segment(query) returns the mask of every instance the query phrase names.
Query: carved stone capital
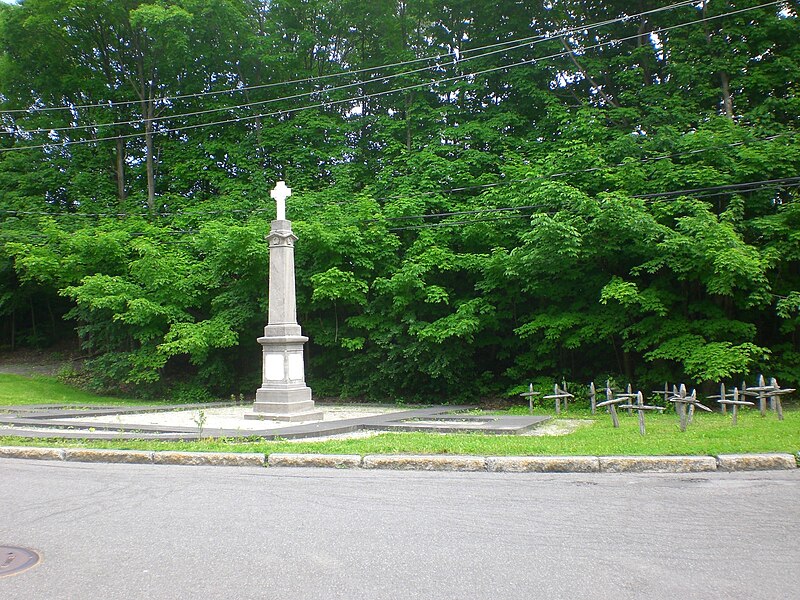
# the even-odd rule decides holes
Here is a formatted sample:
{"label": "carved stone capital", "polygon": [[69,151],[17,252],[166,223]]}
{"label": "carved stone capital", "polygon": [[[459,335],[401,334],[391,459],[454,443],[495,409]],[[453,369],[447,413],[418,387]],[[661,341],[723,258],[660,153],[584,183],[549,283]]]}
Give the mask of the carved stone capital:
{"label": "carved stone capital", "polygon": [[293,233],[291,227],[291,222],[287,220],[273,220],[271,223],[271,229],[266,238],[268,240],[270,248],[277,247],[293,247],[294,243],[298,238]]}
{"label": "carved stone capital", "polygon": [[287,247],[293,247],[298,238],[290,231],[286,232],[282,231],[273,231],[265,238],[268,240],[270,248]]}

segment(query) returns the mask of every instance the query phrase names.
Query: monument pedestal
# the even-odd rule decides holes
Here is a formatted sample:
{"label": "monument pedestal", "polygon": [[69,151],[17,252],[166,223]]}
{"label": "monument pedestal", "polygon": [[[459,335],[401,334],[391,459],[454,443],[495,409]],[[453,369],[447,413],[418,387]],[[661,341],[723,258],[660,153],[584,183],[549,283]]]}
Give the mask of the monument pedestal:
{"label": "monument pedestal", "polygon": [[270,252],[269,293],[269,311],[268,324],[265,328],[263,337],[257,339],[263,348],[262,386],[257,390],[252,413],[245,414],[246,419],[289,421],[323,420],[323,412],[315,409],[311,389],[305,385],[303,346],[308,340],[302,333],[296,318],[296,306],[294,260],[294,242],[298,239],[291,231],[291,222],[285,219],[282,208],[279,202],[278,218],[271,223],[271,229],[268,237]]}
{"label": "monument pedestal", "polygon": [[301,335],[300,325],[268,325],[265,329],[265,336],[257,339],[263,348],[262,386],[257,390],[252,413],[245,414],[245,419],[255,419],[285,421],[299,421],[322,420],[323,412],[315,410],[311,389],[305,385],[303,347],[308,338]]}

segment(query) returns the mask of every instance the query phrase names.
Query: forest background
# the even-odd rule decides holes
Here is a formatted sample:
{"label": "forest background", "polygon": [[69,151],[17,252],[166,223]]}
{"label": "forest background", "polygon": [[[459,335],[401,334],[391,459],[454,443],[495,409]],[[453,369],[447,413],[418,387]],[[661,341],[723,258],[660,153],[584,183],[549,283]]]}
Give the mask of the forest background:
{"label": "forest background", "polygon": [[258,338],[266,321],[269,224],[275,209],[268,190],[281,178],[294,190],[286,211],[299,238],[296,248],[299,321],[308,337],[307,378],[316,395],[413,400],[495,397],[515,393],[530,380],[631,381],[641,388],[676,380],[704,384],[766,372],[789,384],[800,383],[800,210],[797,199],[800,182],[800,31],[797,1],[513,0],[23,0],[0,8],[0,348],[45,348],[78,338],[87,358],[80,380],[89,385],[142,396],[187,399],[254,393],[261,377]]}

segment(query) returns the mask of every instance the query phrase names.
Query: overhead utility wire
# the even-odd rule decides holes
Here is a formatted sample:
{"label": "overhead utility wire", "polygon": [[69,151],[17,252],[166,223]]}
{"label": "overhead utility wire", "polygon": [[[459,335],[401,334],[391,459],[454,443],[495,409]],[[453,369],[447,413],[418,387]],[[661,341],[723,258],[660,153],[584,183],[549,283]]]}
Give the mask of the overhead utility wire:
{"label": "overhead utility wire", "polygon": [[[437,223],[428,223],[388,228],[386,232],[391,232],[471,225],[480,223],[531,217],[531,214],[507,214],[499,217],[489,217],[457,221],[448,221]],[[193,229],[178,229],[176,230],[162,231],[156,232],[160,235],[197,235],[201,230]],[[487,209],[483,211],[463,211],[459,213],[451,213],[452,215],[467,214],[489,213],[512,209]],[[535,205],[526,207],[514,207],[515,210],[541,208],[546,208],[550,205]],[[698,197],[710,197],[730,194],[732,191],[722,191]],[[560,210],[553,209],[536,214],[556,215]],[[800,182],[779,186],[785,188],[800,187]],[[136,237],[147,235],[147,232],[130,232],[131,236]],[[772,185],[748,191],[756,191],[763,189],[777,187]],[[418,215],[417,218],[422,218],[428,215]],[[46,236],[33,236],[37,237],[46,238]],[[26,240],[31,236],[26,235]]]}
{"label": "overhead utility wire", "polygon": [[[579,27],[569,28],[528,37],[515,39],[463,50],[456,50],[452,52],[360,69],[305,78],[250,86],[244,86],[222,90],[180,95],[159,97],[158,101],[167,101],[249,91],[299,83],[311,83],[332,78],[371,72],[376,70],[392,68],[426,61],[437,60],[454,56],[459,57],[465,54],[484,50],[501,46],[527,42],[521,45],[531,45],[531,40],[549,41],[565,35],[586,31],[607,25],[695,4],[695,0],[687,0],[662,7]],[[0,111],[0,116],[4,114],[10,114],[64,110],[73,110],[87,108],[111,108],[133,104],[141,104],[140,100],[117,102],[108,101],[99,103],[53,107],[31,107],[27,109],[16,109]],[[499,51],[509,50],[513,48],[504,48]]]}
{"label": "overhead utility wire", "polygon": [[[25,134],[50,133],[64,131],[73,131],[127,125],[139,125],[146,122],[153,123],[186,117],[190,117],[248,108],[320,95],[370,84],[385,83],[393,79],[418,73],[442,67],[438,63],[424,67],[369,80],[362,80],[325,89],[314,90],[281,97],[258,101],[254,101],[238,105],[226,106],[183,113],[177,113],[145,119],[140,118],[131,120],[58,127],[42,127],[34,129],[20,129],[18,133]],[[530,43],[525,43],[519,45],[492,51],[459,60],[458,64],[472,60],[483,58],[491,55],[533,45]],[[431,84],[430,80],[426,85]]]}
{"label": "overhead utility wire", "polygon": [[[139,125],[145,122],[156,123],[169,120],[248,108],[325,94],[368,84],[384,83],[393,79],[442,67],[438,63],[416,69],[369,80],[362,80],[325,89],[316,90],[275,98],[236,105],[226,106],[183,113],[177,113],[145,119],[140,118],[131,120],[58,127],[42,127],[34,129],[21,129],[19,133],[26,134],[46,133],[92,129],[125,125]],[[498,53],[532,45],[531,42],[461,59],[458,64],[468,61],[481,58]]]}
{"label": "overhead utility wire", "polygon": [[[764,137],[738,141],[711,147],[694,149],[683,152],[634,159],[634,161],[625,161],[614,164],[530,177],[511,179],[485,184],[469,185],[415,193],[414,196],[428,196],[432,195],[493,188],[519,183],[542,181],[554,178],[614,169],[629,166],[634,163],[644,164],[657,161],[691,155],[727,148],[737,147],[753,143],[773,141],[791,134],[783,133]],[[108,217],[123,218],[137,216],[147,217],[154,216],[169,216],[180,215],[193,216],[194,212],[180,211],[145,213],[63,213],[71,216],[90,217]],[[272,210],[269,208],[257,208],[253,209],[232,209],[212,211],[203,211],[203,214],[256,213]],[[0,210],[0,212],[30,215],[53,215],[58,213],[39,211],[30,211]],[[402,198],[408,198],[411,194],[396,194],[389,196],[378,196],[370,199],[378,202]],[[333,205],[346,204],[352,201],[344,201],[313,205],[314,207],[323,208]]]}
{"label": "overhead utility wire", "polygon": [[647,194],[634,195],[630,197],[643,199],[660,198],[673,196],[690,195],[697,193],[709,191],[717,191],[740,190],[751,186],[765,184],[763,185],[773,184],[778,185],[800,183],[800,176],[789,177],[753,182],[746,182],[735,184],[731,184],[698,188],[680,190]]}
{"label": "overhead utility wire", "polygon": [[[404,226],[388,228],[387,231],[392,232],[411,230],[428,229],[443,227],[448,227],[470,225],[479,223],[529,217],[531,215],[521,214],[512,214],[499,217],[492,217],[440,223],[434,223],[415,225]],[[559,211],[548,211],[540,214],[555,214]]]}
{"label": "overhead utility wire", "polygon": [[[656,193],[629,195],[629,198],[648,200],[686,195],[694,195],[703,192],[714,192],[733,193],[739,191],[749,191],[786,186],[793,186],[800,185],[800,176],[741,183]],[[498,207],[461,211],[444,212],[421,215],[408,215],[393,217],[386,217],[382,219],[369,221],[388,221],[435,218],[510,211],[534,209],[551,206],[539,204],[513,207]],[[710,196],[715,194],[706,194]]]}
{"label": "overhead utility wire", "polygon": [[[415,193],[414,196],[422,196],[488,189],[519,183],[525,183],[607,170],[629,166],[632,161],[625,161],[614,164],[525,178],[511,179],[485,184],[470,185]],[[746,140],[705,148],[700,148],[677,153],[635,159],[634,162],[642,164],[717,150],[724,148],[739,147],[750,143],[772,141],[790,135],[783,133],[756,139]],[[151,217],[154,213],[57,213],[42,211],[0,210],[0,213],[5,214],[36,216],[68,216],[92,218],[105,217],[118,218],[137,217]],[[204,215],[239,213],[255,214],[273,209],[265,207],[252,209],[235,209],[203,211]],[[195,216],[194,212],[188,211],[155,212],[155,216]],[[410,194],[396,194],[391,196],[373,197],[374,201],[383,201],[410,197]],[[319,208],[352,202],[345,201],[313,205]],[[404,216],[388,218],[383,220],[396,220],[417,218],[421,215]],[[509,207],[505,210],[521,208],[535,208],[533,207]],[[632,196],[640,198],[645,196]]]}
{"label": "overhead utility wire", "polygon": [[[691,195],[697,198],[710,197],[740,192],[751,192],[766,189],[787,188],[800,186],[800,176],[747,182],[646,194],[629,195],[628,197],[648,201],[685,195]],[[437,218],[529,210],[540,208],[548,208],[551,204],[532,205],[484,208],[480,209],[388,217],[377,219],[364,219],[357,222],[364,223]],[[0,209],[0,214],[33,216],[70,217],[147,217],[152,215],[148,213],[59,213],[40,211],[21,211],[10,209]],[[243,209],[235,209],[223,211],[202,211],[202,215],[219,214],[242,213],[254,214],[272,210],[266,207],[251,210]],[[156,213],[160,216],[198,216],[190,212],[177,211]]]}
{"label": "overhead utility wire", "polygon": [[[425,223],[414,225],[387,228],[387,231],[393,232],[397,231],[426,229],[444,227],[461,226],[484,222],[523,218],[530,218],[532,214],[508,214],[498,217],[491,217],[458,221],[448,221],[437,223]],[[759,191],[763,189],[772,189],[778,187],[783,189],[800,187],[800,181],[794,183],[777,186],[773,184],[743,191]],[[736,192],[729,190],[697,196],[698,199],[730,194]],[[561,209],[540,212],[536,214],[544,214],[553,215],[558,213]],[[525,208],[548,208],[550,205],[540,205],[533,207],[519,207],[520,209]],[[483,211],[475,211],[478,214],[497,212],[497,211],[490,209]]]}
{"label": "overhead utility wire", "polygon": [[[400,227],[389,227],[386,231],[390,232],[426,229],[434,229],[444,227],[462,227],[466,225],[472,225],[494,221],[506,221],[510,219],[520,219],[532,217],[528,214],[507,214],[500,217],[489,217],[478,219],[472,219],[460,221],[447,221],[440,223],[425,223],[417,225],[408,225]],[[197,229],[175,229],[170,231],[161,231],[157,233],[164,235],[195,235],[201,232]],[[701,198],[731,194],[730,191],[724,191],[697,197]],[[553,215],[557,214],[561,210],[548,210],[536,214]],[[26,235],[27,238],[47,239],[46,235]],[[129,234],[135,237],[148,235],[144,232],[136,231]],[[526,207],[516,207],[517,209],[528,208],[546,208],[550,205],[541,205]],[[800,182],[789,185],[778,186],[785,188],[800,187]],[[758,189],[766,189],[777,187],[773,185]],[[418,219],[427,215],[417,215]],[[68,216],[80,216],[76,213]],[[779,298],[785,297],[771,294]],[[361,223],[371,221],[357,221]],[[67,216],[63,212],[61,216]],[[491,210],[481,212],[492,212]],[[451,213],[455,215],[462,213]]]}
{"label": "overhead utility wire", "polygon": [[[490,217],[457,221],[448,221],[437,223],[428,223],[387,228],[386,232],[391,232],[471,225],[479,223],[531,217],[531,214],[507,214],[499,217]],[[549,208],[549,205],[539,205],[521,207],[513,207],[498,209],[487,209],[480,211],[465,211],[448,213],[453,216],[472,214],[480,214],[498,212],[502,210],[516,210],[540,208]],[[179,230],[162,231],[156,232],[160,235],[197,235],[201,230],[193,229],[177,229]],[[50,216],[89,216],[83,214],[71,213],[63,213],[59,215],[54,215],[50,213],[44,213]],[[697,197],[700,198],[731,194],[731,190]],[[560,210],[553,209],[537,213],[551,215],[557,214]],[[779,186],[783,188],[800,187],[800,182]],[[130,232],[130,235],[135,237],[147,235],[147,232]],[[755,191],[777,187],[772,185],[748,191]],[[416,215],[415,218],[431,217],[436,215]],[[46,240],[46,236],[36,236]],[[383,220],[388,222],[392,218],[387,218]],[[359,222],[374,222],[371,220]],[[1,212],[14,212],[12,211],[0,211]],[[26,235],[26,240],[31,236]]]}
{"label": "overhead utility wire", "polygon": [[[631,161],[624,162],[614,164],[532,177],[513,179],[508,179],[498,182],[465,186],[415,193],[414,196],[423,196],[491,188],[509,185],[516,183],[523,183],[539,181],[572,175],[576,175],[624,167],[631,165]],[[771,141],[784,137],[790,134],[783,133],[765,137],[741,141],[705,148],[695,149],[683,152],[636,159],[632,162],[645,164],[651,162],[701,153],[753,143]],[[194,212],[188,211],[173,211],[153,213],[61,213],[66,215],[80,217],[108,217],[117,218],[163,216],[194,216]],[[267,207],[251,209],[234,209],[206,211],[202,214],[259,213],[273,209]],[[0,213],[10,213],[22,215],[56,216],[60,213],[42,211],[30,211],[4,210],[0,209]],[[381,196],[370,198],[377,202],[402,198],[408,198],[410,194],[397,194],[390,196]],[[344,201],[312,205],[318,208],[323,208],[334,205],[352,203],[348,200]],[[395,217],[397,219],[414,217]]]}
{"label": "overhead utility wire", "polygon": [[[546,175],[512,179],[506,179],[502,181],[483,184],[465,185],[458,187],[420,192],[416,192],[413,196],[424,196],[487,189],[518,183],[523,183],[568,176],[602,171],[629,166],[633,163],[628,160],[619,163],[577,170],[560,172]],[[646,163],[692,155],[730,147],[737,147],[756,142],[772,141],[790,135],[785,133],[765,137],[741,141],[705,148],[700,148],[682,152],[634,159],[634,163]],[[396,194],[391,196],[375,197],[376,201],[406,198],[411,194]]]}
{"label": "overhead utility wire", "polygon": [[[393,79],[431,70],[442,68],[440,63],[431,65],[367,80],[362,80],[328,88],[299,93],[293,95],[246,103],[188,112],[171,114],[145,119],[140,118],[130,120],[57,127],[41,127],[33,129],[20,129],[18,133],[24,134],[51,133],[63,131],[72,131],[129,125],[139,125],[145,122],[154,123],[187,117],[191,117],[259,106],[320,95],[369,84],[386,83]],[[522,43],[459,59],[457,64],[525,47],[531,47],[540,42],[553,41],[553,37],[543,35],[532,41],[520,40]],[[574,30],[582,32],[607,24],[625,21],[627,17],[607,21],[601,24],[592,25]],[[649,13],[640,13],[629,18],[643,15]],[[513,42],[509,41],[502,44],[509,44]],[[681,6],[689,3],[681,3]],[[0,131],[0,133],[12,133]]]}
{"label": "overhead utility wire", "polygon": [[[410,90],[459,80],[528,64],[535,64],[544,60],[572,55],[574,50],[570,50],[542,57],[523,60],[518,62],[442,79],[432,82],[426,82],[340,100],[326,101],[311,105],[265,113],[236,117],[220,121],[153,130],[150,135],[172,133],[269,117],[289,115],[309,109],[324,108]],[[129,134],[78,140],[46,143],[35,145],[0,148],[0,153],[9,151],[45,148],[53,148],[92,143],[144,137],[148,133]],[[780,4],[783,0],[778,0],[768,3],[655,30],[650,33],[662,33],[667,31],[765,7]],[[598,48],[611,44],[639,38],[639,35],[614,39],[583,48],[584,51]],[[143,125],[147,120],[140,121]]]}

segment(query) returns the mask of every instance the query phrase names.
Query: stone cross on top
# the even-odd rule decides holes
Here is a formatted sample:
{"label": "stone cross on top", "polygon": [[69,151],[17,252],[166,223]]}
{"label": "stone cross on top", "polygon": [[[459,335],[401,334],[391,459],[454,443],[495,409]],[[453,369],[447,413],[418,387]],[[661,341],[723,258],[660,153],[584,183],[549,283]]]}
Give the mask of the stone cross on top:
{"label": "stone cross on top", "polygon": [[276,186],[270,193],[271,197],[277,202],[276,220],[286,220],[285,211],[285,202],[287,198],[291,196],[291,188],[287,187],[283,180],[277,182]]}

